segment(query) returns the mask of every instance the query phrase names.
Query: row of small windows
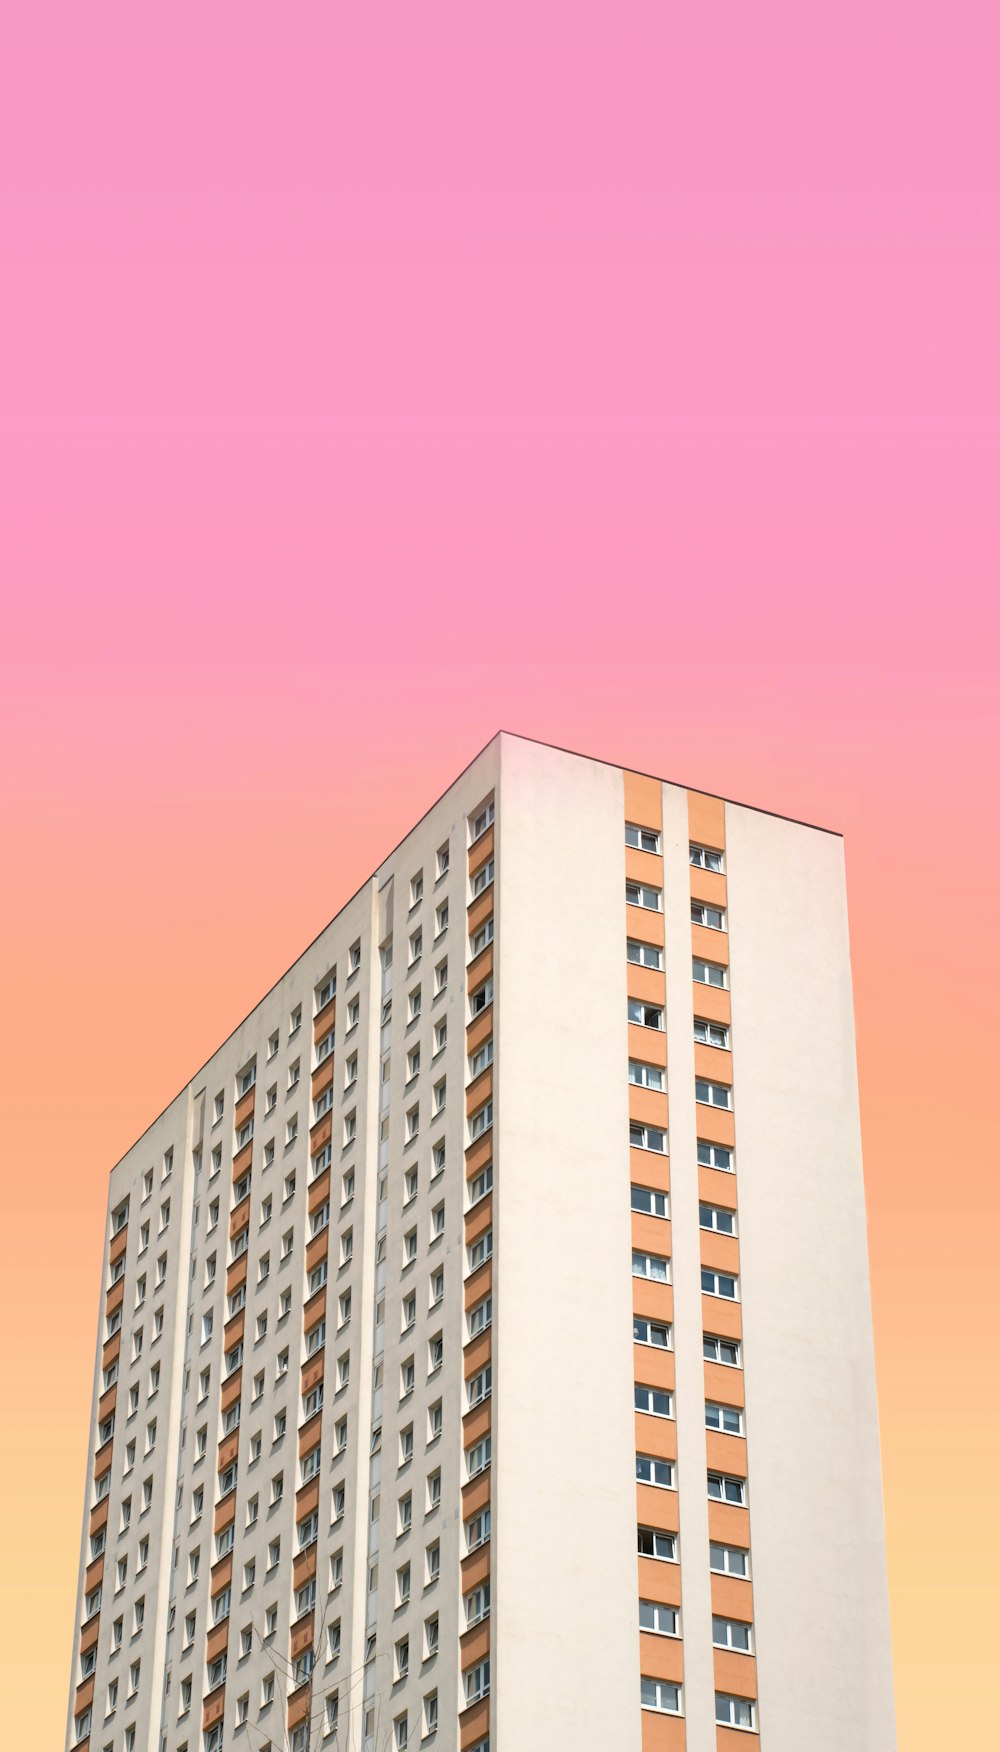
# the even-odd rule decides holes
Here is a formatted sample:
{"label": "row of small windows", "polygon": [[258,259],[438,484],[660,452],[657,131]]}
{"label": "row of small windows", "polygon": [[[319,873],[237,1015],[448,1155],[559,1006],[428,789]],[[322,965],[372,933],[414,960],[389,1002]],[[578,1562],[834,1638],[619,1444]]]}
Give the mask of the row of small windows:
{"label": "row of small windows", "polygon": [[[640,1682],[641,1707],[646,1710],[676,1715],[682,1714],[682,1686],[671,1682],[643,1676]],[[716,1692],[715,1697],[715,1720],[719,1725],[756,1730],[756,1704],[753,1700]]]}
{"label": "row of small windows", "polygon": [[[644,910],[658,913],[662,911],[662,889],[634,881],[626,881],[626,904]],[[703,902],[691,900],[690,905],[690,919],[692,924],[723,932],[727,931],[725,910]]]}
{"label": "row of small windows", "polygon": [[[625,842],[628,847],[657,855],[661,854],[661,836],[659,831],[626,821],[625,828]],[[724,855],[722,851],[708,847],[696,842],[689,842],[689,858],[691,866],[721,873],[724,869]]]}

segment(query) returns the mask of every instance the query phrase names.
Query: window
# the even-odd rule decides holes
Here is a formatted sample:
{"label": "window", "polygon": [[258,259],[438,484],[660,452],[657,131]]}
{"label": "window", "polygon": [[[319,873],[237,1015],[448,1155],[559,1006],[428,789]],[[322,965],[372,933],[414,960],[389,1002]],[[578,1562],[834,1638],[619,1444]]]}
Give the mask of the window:
{"label": "window", "polygon": [[673,1462],[652,1456],[636,1454],[636,1481],[663,1488],[675,1489],[675,1471]]}
{"label": "window", "polygon": [[699,1139],[697,1143],[697,1158],[699,1165],[713,1168],[725,1172],[734,1172],[733,1152],[731,1148],[718,1145]]}
{"label": "window", "polygon": [[495,816],[495,804],[492,798],[471,818],[470,835],[470,842],[475,843],[488,829],[493,823]]}
{"label": "window", "polygon": [[641,1708],[670,1714],[681,1714],[681,1691],[679,1685],[663,1680],[641,1676]]}
{"label": "window", "polygon": [[398,1605],[404,1605],[409,1601],[411,1589],[411,1580],[410,1565],[407,1563],[399,1568],[396,1573],[396,1596]]}
{"label": "window", "polygon": [[634,1406],[636,1411],[655,1416],[672,1417],[672,1394],[665,1390],[637,1383],[634,1388]]}
{"label": "window", "polygon": [[494,922],[491,914],[483,923],[474,934],[470,936],[469,953],[472,961],[487,948],[493,940],[494,930]]}
{"label": "window", "polygon": [[705,1411],[706,1427],[723,1433],[741,1436],[744,1431],[744,1415],[742,1409],[706,1400]]}
{"label": "window", "polygon": [[703,1018],[694,1017],[694,1039],[696,1043],[705,1044],[720,1049],[729,1050],[729,1027]]}
{"label": "window", "polygon": [[713,1615],[712,1626],[713,1646],[744,1653],[752,1653],[752,1625],[746,1622]]}
{"label": "window", "polygon": [[692,976],[695,983],[700,983],[721,989],[725,989],[727,984],[727,970],[723,966],[695,957],[692,961]]}
{"label": "window", "polygon": [[657,1256],[633,1250],[632,1257],[632,1275],[652,1281],[666,1283],[670,1282],[669,1260],[662,1256]]}
{"label": "window", "polygon": [[435,997],[439,996],[447,989],[448,973],[448,962],[446,956],[435,966],[434,975],[434,981]]}
{"label": "window", "polygon": [[493,1125],[493,1103],[491,1097],[470,1116],[469,1125],[470,1140],[474,1141],[485,1133]]}
{"label": "window", "polygon": [[315,998],[317,1014],[332,1000],[336,992],[336,974],[334,970],[316,989]]}
{"label": "window", "polygon": [[744,1578],[749,1577],[749,1552],[745,1549],[726,1545],[721,1543],[710,1542],[710,1567],[713,1572]]}
{"label": "window", "polygon": [[730,1300],[738,1300],[738,1278],[730,1274],[722,1273],[702,1268],[701,1273],[701,1285],[703,1293]]}
{"label": "window", "polygon": [[626,882],[626,904],[657,912],[661,910],[662,890],[643,884],[632,882]]}
{"label": "window", "polygon": [[677,1535],[640,1525],[637,1530],[637,1549],[639,1555],[650,1557],[663,1561],[676,1561],[676,1549]]}
{"label": "window", "polygon": [[663,1032],[664,1024],[664,1012],[662,1007],[636,999],[628,998],[627,1003],[627,1013],[629,1023]]}
{"label": "window", "polygon": [[434,1087],[432,1092],[433,1112],[435,1116],[443,1112],[446,1104],[446,1079],[442,1078]]}
{"label": "window", "polygon": [[414,1448],[413,1441],[413,1428],[412,1423],[401,1430],[399,1438],[399,1464],[400,1468],[404,1467],[412,1460]]}
{"label": "window", "polygon": [[416,1295],[412,1293],[404,1299],[402,1306],[402,1330],[405,1332],[415,1324],[416,1314]]}
{"label": "window", "polygon": [[731,1109],[731,1086],[696,1078],[695,1086],[696,1102],[727,1110]]}
{"label": "window", "polygon": [[465,1524],[466,1550],[471,1553],[490,1539],[491,1527],[491,1508],[486,1508],[467,1520]]}
{"label": "window", "polygon": [[701,1228],[733,1237],[736,1233],[736,1213],[731,1210],[704,1203],[699,1203],[699,1222]]}
{"label": "window", "polygon": [[481,1199],[492,1189],[493,1181],[493,1173],[492,1164],[488,1164],[484,1169],[479,1172],[469,1184],[468,1189],[470,1206],[476,1203]]}
{"label": "window", "polygon": [[221,1091],[216,1094],[214,1102],[214,1116],[216,1123],[223,1118],[225,1102],[224,1092]]}
{"label": "window", "polygon": [[290,1013],[289,1026],[289,1037],[293,1036],[301,1026],[302,1018],[302,1009],[301,1004],[295,1006]]}
{"label": "window", "polygon": [[648,1150],[656,1153],[665,1154],[667,1150],[667,1135],[662,1129],[630,1120],[629,1129],[629,1143],[631,1148]]}
{"label": "window", "polygon": [[677,1608],[654,1602],[639,1600],[639,1617],[640,1629],[655,1634],[675,1637],[680,1635],[679,1614]]}
{"label": "window", "polygon": [[481,865],[472,876],[471,883],[472,898],[476,898],[494,881],[495,860],[491,857],[488,861]]}
{"label": "window", "polygon": [[661,970],[663,966],[663,950],[657,946],[630,938],[627,941],[627,958],[630,963],[655,970]]}
{"label": "window", "polygon": [[492,1378],[491,1363],[487,1365],[467,1380],[468,1405],[471,1410],[491,1394],[491,1384]]}
{"label": "window", "polygon": [[469,1339],[476,1337],[490,1325],[492,1320],[492,1295],[484,1298],[469,1309],[467,1316]]}
{"label": "window", "polygon": [[754,1730],[756,1725],[756,1706],[755,1701],[728,1694],[715,1692],[715,1719],[718,1724],[739,1728]]}
{"label": "window", "polygon": [[657,1348],[669,1349],[671,1345],[671,1327],[665,1323],[651,1321],[639,1316],[633,1316],[633,1342],[650,1345]]}
{"label": "window", "polygon": [[490,1661],[485,1658],[463,1674],[466,1705],[471,1705],[484,1696],[488,1694],[490,1682]]}
{"label": "window", "polygon": [[691,841],[689,849],[690,863],[693,867],[700,868],[716,872],[722,872],[724,867],[723,853]]}
{"label": "window", "polygon": [[691,923],[711,929],[724,931],[726,927],[725,921],[726,917],[724,910],[708,904],[692,900],[690,909]]}
{"label": "window", "polygon": [[439,1332],[431,1337],[428,1344],[428,1374],[433,1374],[443,1364],[443,1335]]}
{"label": "window", "polygon": [[430,1406],[428,1410],[428,1431],[427,1446],[433,1444],[441,1435],[443,1424],[443,1417],[442,1402],[439,1400]]}
{"label": "window", "polygon": [[642,1061],[629,1060],[628,1070],[629,1082],[634,1085],[657,1091],[665,1091],[665,1069]]}
{"label": "window", "polygon": [[333,1051],[335,1043],[335,1031],[331,1028],[316,1045],[316,1064],[318,1068]]}
{"label": "window", "polygon": [[471,993],[469,998],[470,1012],[473,1018],[482,1013],[493,1001],[493,980],[492,975]]}
{"label": "window", "polygon": [[360,970],[361,962],[361,944],[359,938],[351,947],[349,951],[349,971],[352,975]]}
{"label": "window", "polygon": [[491,1227],[473,1241],[467,1248],[468,1265],[470,1273],[474,1271],[492,1255],[493,1245],[493,1235]]}
{"label": "window", "polygon": [[739,1506],[746,1506],[746,1479],[709,1472],[707,1478],[709,1499]]}
{"label": "window", "polygon": [[741,1359],[739,1343],[735,1340],[723,1338],[715,1335],[705,1334],[703,1338],[703,1352],[705,1360],[727,1366],[739,1367]]}
{"label": "window", "polygon": [[422,952],[422,931],[418,930],[410,936],[409,943],[409,966],[411,967],[420,959]]}
{"label": "window", "polygon": [[432,1309],[443,1299],[444,1293],[445,1281],[443,1268],[439,1268],[431,1274],[429,1289],[429,1304]]}
{"label": "window", "polygon": [[446,1148],[444,1141],[439,1141],[432,1146],[432,1179],[445,1170]]}
{"label": "window", "polygon": [[470,1480],[488,1467],[491,1462],[491,1435],[487,1435],[474,1444],[470,1449],[466,1450],[467,1475]]}
{"label": "window", "polygon": [[438,850],[436,857],[436,869],[438,878],[442,877],[448,872],[450,864],[450,850],[449,843],[445,842]]}
{"label": "window", "polygon": [[347,1032],[349,1033],[358,1025],[360,1018],[360,999],[354,998],[348,1003],[347,1018]]}
{"label": "window", "polygon": [[430,1735],[437,1731],[439,1718],[438,1701],[437,1691],[432,1691],[425,1696],[423,1705],[424,1717],[424,1735]]}
{"label": "window", "polygon": [[668,1199],[666,1194],[647,1187],[631,1184],[631,1210],[645,1214],[663,1218],[668,1216]]}
{"label": "window", "polygon": [[628,847],[659,855],[661,846],[659,831],[626,822],[625,827],[625,842]]}

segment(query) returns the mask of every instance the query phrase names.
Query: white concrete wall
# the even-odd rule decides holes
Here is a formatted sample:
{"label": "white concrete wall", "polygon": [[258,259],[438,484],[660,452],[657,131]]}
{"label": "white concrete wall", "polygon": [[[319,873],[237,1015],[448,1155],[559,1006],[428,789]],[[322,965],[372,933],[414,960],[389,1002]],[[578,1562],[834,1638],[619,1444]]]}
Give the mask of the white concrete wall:
{"label": "white concrete wall", "polygon": [[494,1718],[496,1747],[525,1752],[573,1746],[575,1752],[639,1752],[640,1734],[632,1372],[623,821],[623,783],[620,771],[503,736],[498,820],[499,944],[494,1366]]}
{"label": "white concrete wall", "polygon": [[843,855],[840,838],[729,804],[726,817],[736,1127],[752,1548],[761,1743],[770,1752],[890,1752],[895,1745],[879,1454]]}

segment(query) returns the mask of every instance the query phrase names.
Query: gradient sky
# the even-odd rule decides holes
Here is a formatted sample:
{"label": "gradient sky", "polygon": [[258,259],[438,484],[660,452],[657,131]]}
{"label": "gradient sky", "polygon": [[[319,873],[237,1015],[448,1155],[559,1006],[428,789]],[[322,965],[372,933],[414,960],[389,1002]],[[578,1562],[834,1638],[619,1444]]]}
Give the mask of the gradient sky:
{"label": "gradient sky", "polygon": [[6,16],[0,48],[0,773],[5,1114],[3,1549],[4,1720],[10,1745],[61,1743],[69,1668],[107,1177],[111,1164],[499,725],[845,831],[850,889],[900,1749],[980,1744],[995,1711],[997,1514],[995,1039],[1000,455],[998,9],[982,4],[719,7],[522,5],[385,8],[38,4]]}

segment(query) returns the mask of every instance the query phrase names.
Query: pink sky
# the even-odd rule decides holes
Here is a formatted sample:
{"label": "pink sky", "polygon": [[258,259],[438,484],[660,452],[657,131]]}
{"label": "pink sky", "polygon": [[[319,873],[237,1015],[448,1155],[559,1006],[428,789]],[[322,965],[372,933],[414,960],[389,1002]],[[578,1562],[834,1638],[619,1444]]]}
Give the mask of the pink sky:
{"label": "pink sky", "polygon": [[[991,1227],[967,1217],[997,1215],[992,1059],[997,733],[1000,226],[997,9],[984,5],[715,8],[537,5],[523,7],[26,7],[11,13],[0,52],[0,696],[5,1064],[9,1072],[7,1328],[35,1335],[9,1361],[17,1440],[10,1441],[8,1639],[36,1612],[52,1631],[25,1652],[22,1741],[59,1742],[69,1661],[104,1192],[109,1165],[499,724],[847,831],[901,1734],[907,1752],[981,1738],[987,1707],[983,1526],[968,1480],[996,1476],[999,1421],[967,1334],[993,1330]],[[40,1187],[60,1293],[41,1296],[34,1249]],[[30,1477],[20,1464],[25,1407],[33,1428]]]}

